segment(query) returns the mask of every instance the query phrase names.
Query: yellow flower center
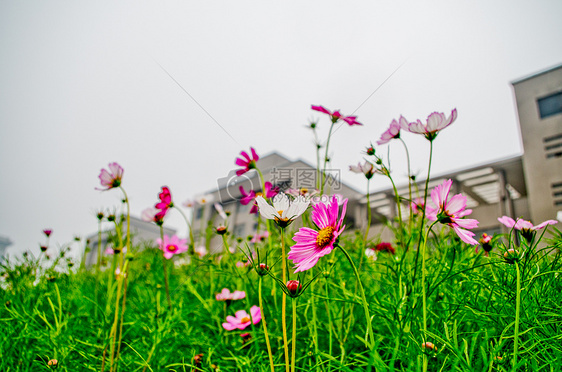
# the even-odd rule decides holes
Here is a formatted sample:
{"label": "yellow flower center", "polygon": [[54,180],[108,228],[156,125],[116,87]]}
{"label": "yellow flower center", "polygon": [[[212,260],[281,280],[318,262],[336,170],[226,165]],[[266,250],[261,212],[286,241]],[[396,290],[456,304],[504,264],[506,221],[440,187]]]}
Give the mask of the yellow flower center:
{"label": "yellow flower center", "polygon": [[319,248],[323,248],[331,242],[333,238],[334,232],[334,228],[331,226],[327,226],[319,231],[316,241],[317,241],[317,245]]}
{"label": "yellow flower center", "polygon": [[262,196],[263,198],[263,193],[261,192],[257,192],[255,195],[255,197]]}
{"label": "yellow flower center", "polygon": [[206,203],[206,199],[204,197],[202,200],[201,198],[201,203],[204,204]]}
{"label": "yellow flower center", "polygon": [[301,188],[301,194],[303,194],[303,195],[307,193],[308,193],[308,189],[306,188]]}
{"label": "yellow flower center", "polygon": [[241,319],[241,323],[245,323],[250,321],[252,320],[248,317],[244,317]]}
{"label": "yellow flower center", "polygon": [[175,245],[168,245],[168,248],[167,246],[168,251],[173,252],[174,252],[179,248]]}

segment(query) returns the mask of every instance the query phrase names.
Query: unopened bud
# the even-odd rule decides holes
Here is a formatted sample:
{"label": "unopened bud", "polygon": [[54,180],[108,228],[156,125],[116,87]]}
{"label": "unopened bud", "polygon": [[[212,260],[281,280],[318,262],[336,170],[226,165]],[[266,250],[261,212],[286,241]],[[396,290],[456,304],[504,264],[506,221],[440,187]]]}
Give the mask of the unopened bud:
{"label": "unopened bud", "polygon": [[45,246],[41,245],[40,248],[41,252],[45,252],[48,248],[49,247]]}
{"label": "unopened bud", "polygon": [[517,261],[519,253],[514,249],[510,249],[504,253],[504,257],[505,261],[509,264],[514,264],[516,260]]}
{"label": "unopened bud", "polygon": [[437,351],[437,347],[431,342],[424,342],[421,347],[427,351]]}
{"label": "unopened bud", "polygon": [[48,361],[47,364],[50,367],[56,367],[58,364],[58,360],[56,359],[52,359]]}
{"label": "unopened bud", "polygon": [[368,147],[366,150],[367,155],[371,155],[369,156],[375,155],[375,151],[373,147],[371,146],[372,147]]}
{"label": "unopened bud", "polygon": [[227,229],[226,226],[220,226],[216,228],[216,233],[219,235],[225,235],[227,233]]}
{"label": "unopened bud", "polygon": [[269,270],[269,266],[268,265],[264,263],[260,263],[256,271],[257,271],[258,275],[262,276],[267,274]]}
{"label": "unopened bud", "polygon": [[293,280],[289,280],[286,285],[290,295],[292,296],[296,296],[302,289],[302,286],[299,281]]}

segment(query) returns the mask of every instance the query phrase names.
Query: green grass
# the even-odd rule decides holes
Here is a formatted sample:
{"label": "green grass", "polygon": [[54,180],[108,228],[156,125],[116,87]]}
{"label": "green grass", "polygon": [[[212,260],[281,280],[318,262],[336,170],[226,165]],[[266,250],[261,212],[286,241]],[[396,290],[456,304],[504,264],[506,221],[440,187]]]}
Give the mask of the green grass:
{"label": "green grass", "polygon": [[[541,249],[530,248],[518,262],[521,272],[520,312],[516,368],[513,364],[516,309],[516,266],[503,260],[503,252],[508,249],[507,237],[496,239],[490,257],[485,257],[444,230],[437,229],[428,243],[427,274],[428,329],[425,338],[436,346],[437,350],[422,350],[423,334],[420,276],[421,259],[417,261],[415,244],[411,244],[406,255],[404,247],[397,247],[396,257],[380,251],[376,262],[365,259],[361,234],[347,233],[340,242],[350,253],[361,274],[375,336],[373,350],[365,349],[367,331],[361,299],[352,269],[342,252],[337,249],[320,260],[316,267],[299,280],[304,283],[320,274],[298,299],[296,370],[304,371],[421,371],[425,352],[429,371],[562,371],[562,261],[559,249],[562,243],[562,234],[557,230]],[[244,259],[242,255],[196,259],[188,265],[174,267],[168,262],[172,308],[168,309],[165,294],[161,252],[153,247],[136,252],[130,266],[120,354],[116,368],[120,371],[195,371],[194,356],[202,353],[199,371],[270,371],[268,356],[261,322],[245,331],[251,332],[251,339],[244,341],[239,332],[223,330],[225,316],[258,304],[258,276],[252,268],[238,268],[233,264]],[[109,371],[109,336],[114,316],[115,290],[107,291],[111,270],[104,270],[98,278],[94,268],[68,270],[65,261],[43,263],[42,267],[49,267],[35,284],[37,263],[30,256],[21,261],[8,263],[2,268],[4,279],[0,308],[3,335],[0,344],[0,371],[49,371],[48,360],[57,358],[60,371],[100,371],[104,362],[104,371]],[[285,371],[281,324],[281,288],[270,276],[263,277],[264,312],[268,327],[276,370]],[[224,287],[246,291],[247,298],[226,305],[213,297]],[[280,252],[279,234],[275,234],[268,262],[274,274],[280,278],[281,264],[273,265]],[[288,331],[291,336],[291,301],[288,297]],[[269,244],[265,242],[260,247],[262,257]]]}

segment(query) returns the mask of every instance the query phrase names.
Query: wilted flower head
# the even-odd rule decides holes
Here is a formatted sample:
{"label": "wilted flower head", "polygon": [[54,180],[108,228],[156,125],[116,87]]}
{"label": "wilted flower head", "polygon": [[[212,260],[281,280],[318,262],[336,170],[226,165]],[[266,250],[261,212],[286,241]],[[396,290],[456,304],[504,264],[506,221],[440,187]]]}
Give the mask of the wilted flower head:
{"label": "wilted flower head", "polygon": [[399,120],[393,119],[388,129],[381,135],[381,139],[376,144],[381,145],[388,143],[390,140],[400,138],[400,130],[403,129],[408,130],[409,122],[402,116],[400,116]]}
{"label": "wilted flower head", "polygon": [[291,203],[285,193],[280,193],[273,198],[273,206],[267,203],[262,196],[255,197],[257,202],[260,214],[265,218],[274,220],[280,227],[284,228],[305,212],[309,205],[309,201],[302,197],[295,198]]}
{"label": "wilted flower head", "polygon": [[365,160],[364,164],[359,163],[355,166],[351,165],[349,168],[351,172],[358,173],[362,173],[367,179],[371,179],[375,173],[376,169],[374,165],[370,162]]}
{"label": "wilted flower head", "polygon": [[162,225],[163,223],[163,219],[165,215],[162,211],[156,208],[149,207],[149,208],[144,209],[141,213],[141,219],[146,222],[153,222],[157,224],[158,225]]}
{"label": "wilted flower head", "polygon": [[463,219],[462,217],[469,215],[473,210],[466,209],[467,202],[467,198],[461,194],[457,194],[449,199],[449,195],[452,184],[452,180],[446,180],[442,184],[435,187],[431,193],[431,198],[437,209],[427,205],[427,213],[428,219],[446,224],[454,230],[461,239],[463,241],[468,244],[475,245],[479,243],[472,237],[476,234],[466,229],[471,229],[478,226],[478,221],[474,219]]}
{"label": "wilted flower head", "polygon": [[337,198],[334,196],[329,204],[319,203],[313,206],[311,217],[314,224],[318,227],[319,231],[307,227],[303,227],[294,235],[293,240],[297,243],[291,247],[288,258],[295,263],[296,272],[304,271],[313,267],[317,262],[319,258],[331,252],[334,248],[337,242],[338,238],[345,228],[345,225],[342,226],[346,211],[347,205],[347,199],[344,200],[341,215],[338,220],[339,208]]}
{"label": "wilted flower head", "polygon": [[415,122],[409,123],[408,127],[408,131],[412,133],[423,134],[429,141],[433,141],[436,137],[439,131],[445,128],[451,124],[456,120],[457,116],[457,110],[453,109],[450,116],[447,118],[444,113],[440,113],[434,112],[428,116],[426,124],[423,124],[419,119]]}
{"label": "wilted flower head", "polygon": [[164,237],[164,241],[158,238],[156,241],[159,247],[163,252],[164,258],[168,259],[172,258],[175,254],[186,252],[188,250],[187,243],[187,239],[180,239],[176,234],[169,238],[166,234]]}
{"label": "wilted flower head", "polygon": [[241,157],[236,159],[235,164],[239,166],[244,167],[236,171],[236,175],[239,176],[251,170],[256,168],[256,164],[259,159],[259,157],[254,149],[255,148],[250,148],[251,152],[251,157],[244,151],[241,152]]}
{"label": "wilted flower head", "polygon": [[332,123],[336,123],[337,121],[342,120],[349,124],[350,126],[355,125],[362,125],[361,123],[356,120],[357,116],[346,116],[342,115],[339,111],[335,110],[337,111],[332,112],[322,106],[318,106],[312,105],[311,107],[313,110],[321,112],[326,114],[330,116]]}
{"label": "wilted flower head", "polygon": [[223,323],[223,328],[229,331],[236,329],[242,330],[246,328],[251,324],[256,324],[260,322],[261,318],[261,311],[259,307],[254,305],[250,309],[251,316],[244,310],[240,310],[235,313],[235,317],[231,316],[227,316],[226,319],[227,322]]}
{"label": "wilted flower head", "polygon": [[216,300],[218,301],[237,300],[242,299],[246,297],[246,293],[243,291],[234,290],[236,291],[232,292],[232,294],[228,288],[223,288],[221,292],[217,294],[216,295]]}
{"label": "wilted flower head", "polygon": [[120,186],[124,171],[123,169],[117,162],[113,162],[108,164],[109,171],[102,169],[99,176],[100,182],[105,189],[97,189],[103,191],[118,187]]}

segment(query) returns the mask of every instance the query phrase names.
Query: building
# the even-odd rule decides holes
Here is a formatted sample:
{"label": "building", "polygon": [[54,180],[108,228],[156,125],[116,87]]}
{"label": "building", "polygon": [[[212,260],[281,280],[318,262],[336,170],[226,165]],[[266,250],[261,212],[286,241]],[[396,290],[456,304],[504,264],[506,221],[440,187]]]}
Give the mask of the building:
{"label": "building", "polygon": [[538,222],[556,218],[557,211],[562,211],[562,65],[558,66],[512,82],[515,96],[524,151],[522,158],[526,185],[528,190],[529,218],[533,221]]}
{"label": "building", "polygon": [[[203,236],[202,231],[206,231],[208,221],[216,227],[221,223],[220,218],[214,207],[214,202],[220,203],[224,210],[230,213],[228,220],[228,227],[233,236],[244,237],[255,234],[258,226],[255,214],[249,213],[253,203],[244,206],[240,201],[242,197],[241,186],[247,193],[251,190],[261,192],[263,187],[260,183],[258,174],[254,169],[237,178],[234,169],[225,177],[218,180],[218,187],[207,193],[206,199],[212,201],[196,207],[193,214],[192,225],[197,245],[203,243]],[[264,182],[271,182],[274,187],[279,187],[280,191],[284,191],[290,188],[305,188],[311,190],[315,189],[318,175],[316,168],[302,160],[291,160],[278,153],[272,153],[260,158],[257,165],[264,177]],[[354,209],[362,196],[360,192],[341,182],[340,170],[326,170],[326,181],[327,194],[337,193],[348,199],[348,208]],[[220,250],[222,245],[219,238],[215,237],[210,247],[212,252]],[[355,223],[353,215],[349,215],[347,222],[347,227],[352,227]],[[298,219],[295,224],[299,223]]]}
{"label": "building", "polygon": [[[138,218],[131,216],[130,219],[131,239],[133,243],[133,246],[137,246],[138,244],[147,243],[153,244],[156,239],[160,238],[160,227],[151,222],[146,222]],[[86,237],[86,241],[88,241],[89,250],[86,255],[85,265],[89,266],[97,264],[98,244],[99,239],[97,231]],[[107,222],[107,224],[111,224],[113,228],[107,229],[102,231],[101,242],[102,255],[106,248],[112,246],[111,240],[114,235],[115,237],[115,228],[113,223]],[[176,233],[176,229],[169,228],[164,226],[164,235],[172,235]],[[126,234],[126,221],[123,224],[123,234]]]}
{"label": "building", "polygon": [[12,241],[8,238],[4,236],[0,236],[0,263],[3,263],[6,250],[6,248],[12,245]]}
{"label": "building", "polygon": [[[512,82],[515,95],[524,150],[524,154],[513,157],[433,176],[428,185],[429,190],[447,179],[453,179],[453,193],[461,193],[467,197],[468,208],[473,210],[470,217],[479,220],[479,228],[474,230],[478,237],[482,233],[494,234],[507,231],[506,227],[499,223],[497,218],[506,215],[515,219],[522,218],[537,223],[562,216],[562,65]],[[251,205],[244,206],[239,202],[241,195],[239,188],[258,191],[262,189],[256,172],[247,173],[241,177],[236,177],[234,171],[226,177],[219,180],[218,188],[209,193],[209,198],[221,203],[225,210],[230,211],[230,230],[236,236],[252,235],[257,229],[256,219],[249,212]],[[289,187],[293,188],[306,187],[314,189],[315,183],[304,184],[298,173],[316,175],[316,168],[301,160],[291,161],[276,152],[259,160],[258,167],[262,170],[265,179],[280,187],[282,191]],[[370,236],[389,241],[393,238],[389,229],[385,229],[385,221],[395,219],[398,214],[393,188],[389,188],[369,194],[372,217]],[[367,197],[342,183],[337,176],[329,182],[329,193],[339,193],[348,199],[347,228],[365,229],[367,224]],[[217,215],[210,203],[195,209],[193,227],[197,237],[205,227],[205,221],[213,221]],[[420,180],[416,185],[417,193],[412,197],[423,196],[425,180]],[[401,212],[404,219],[408,218],[409,204],[403,203]],[[408,196],[408,185],[397,188],[402,197]],[[218,242],[212,246],[221,246]]]}

